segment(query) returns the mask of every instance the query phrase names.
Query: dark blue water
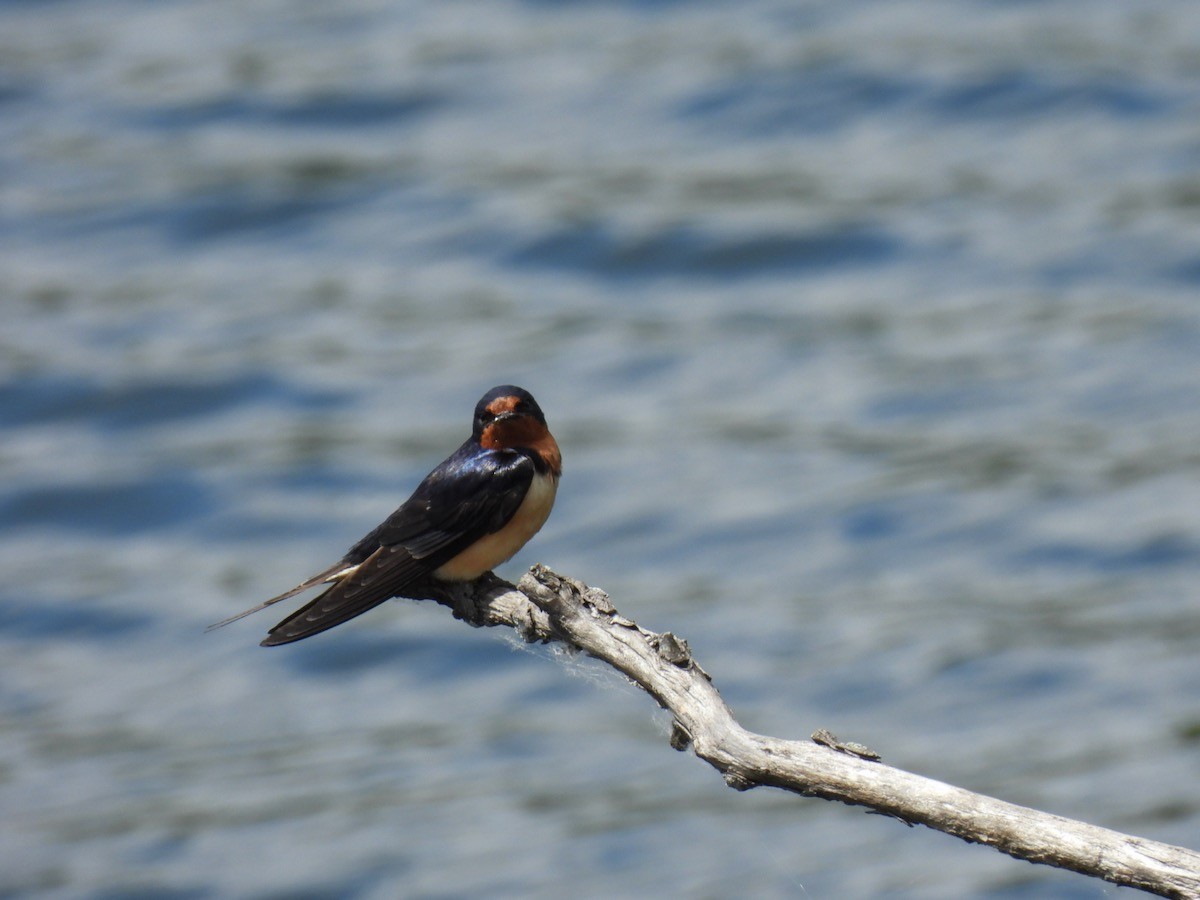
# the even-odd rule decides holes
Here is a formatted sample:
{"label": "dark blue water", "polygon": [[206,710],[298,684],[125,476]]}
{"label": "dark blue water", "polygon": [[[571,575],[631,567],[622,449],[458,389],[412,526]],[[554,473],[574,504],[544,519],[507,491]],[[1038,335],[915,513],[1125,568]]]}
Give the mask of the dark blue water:
{"label": "dark blue water", "polygon": [[0,5],[0,811],[0,894],[69,897],[1100,897],[1118,890],[844,808],[769,792],[733,793],[704,765],[667,749],[667,723],[648,701],[594,665],[465,628],[437,608],[399,601],[309,643],[259,650],[269,612],[205,636],[202,628],[319,570],[389,512],[466,433],[473,403],[489,385],[515,381],[536,393],[564,450],[566,473],[552,520],[502,575],[539,561],[607,589],[626,616],[685,636],[748,728],[801,739],[820,727],[876,748],[893,764],[1007,799],[1168,842],[1200,847],[1200,306],[1200,11],[1179,3],[780,3],[64,3]]}

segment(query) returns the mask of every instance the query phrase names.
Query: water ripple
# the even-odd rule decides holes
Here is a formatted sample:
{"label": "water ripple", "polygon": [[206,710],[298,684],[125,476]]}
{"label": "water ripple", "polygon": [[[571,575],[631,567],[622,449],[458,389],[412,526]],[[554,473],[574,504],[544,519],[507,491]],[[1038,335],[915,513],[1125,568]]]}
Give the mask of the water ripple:
{"label": "water ripple", "polygon": [[207,127],[230,123],[298,128],[331,128],[348,129],[415,124],[444,107],[447,98],[434,91],[416,89],[411,91],[379,92],[328,92],[287,101],[241,93],[195,103],[136,110],[123,116],[130,124],[169,131]]}
{"label": "water ripple", "polygon": [[190,419],[202,419],[249,405],[283,406],[296,410],[331,410],[346,398],[340,393],[303,387],[266,372],[245,372],[224,378],[200,381],[162,379],[134,380],[120,384],[105,384],[85,377],[60,374],[37,374],[0,383],[0,429],[52,423],[76,422],[111,431],[133,430],[171,424]]}
{"label": "water ripple", "polygon": [[676,276],[712,279],[733,279],[819,272],[836,267],[883,265],[898,256],[903,246],[897,237],[874,225],[849,225],[831,230],[804,232],[767,232],[745,235],[714,233],[688,226],[669,228],[638,237],[604,226],[594,224],[560,229],[531,240],[507,258],[512,266],[561,269],[609,278],[645,278]]}

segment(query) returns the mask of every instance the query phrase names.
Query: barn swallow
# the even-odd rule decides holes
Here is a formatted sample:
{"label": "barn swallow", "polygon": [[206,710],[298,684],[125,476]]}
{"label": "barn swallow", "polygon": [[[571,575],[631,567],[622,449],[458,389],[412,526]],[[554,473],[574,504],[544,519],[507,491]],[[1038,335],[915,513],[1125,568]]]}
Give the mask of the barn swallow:
{"label": "barn swallow", "polygon": [[511,558],[544,525],[553,505],[561,472],[561,454],[540,407],[528,392],[511,384],[490,389],[475,407],[471,436],[420,483],[411,497],[377,527],[353,545],[338,562],[287,591],[208,628],[220,627],[319,585],[330,585],[323,593],[272,628],[260,645],[273,646],[301,640],[343,623],[431,578],[451,582],[472,580]]}

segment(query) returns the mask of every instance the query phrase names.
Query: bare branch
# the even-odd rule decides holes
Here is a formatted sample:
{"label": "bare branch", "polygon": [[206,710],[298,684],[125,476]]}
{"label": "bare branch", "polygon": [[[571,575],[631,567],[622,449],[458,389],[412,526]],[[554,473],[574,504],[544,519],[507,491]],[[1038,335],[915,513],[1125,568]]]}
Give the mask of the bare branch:
{"label": "bare branch", "polygon": [[620,615],[604,592],[536,565],[516,586],[492,576],[464,585],[429,584],[423,595],[451,608],[456,616],[476,626],[512,626],[529,642],[560,641],[607,663],[641,687],[674,716],[670,745],[679,750],[692,746],[697,756],[716,768],[737,791],[768,785],[808,796],[862,806],[912,825],[921,824],[973,843],[985,844],[1016,858],[1065,869],[1167,897],[1200,898],[1200,853],[1124,834],[991,798],[882,764],[874,751],[819,730],[810,741],[783,740],[751,733],[739,725],[709,678],[692,657],[687,642],[670,633],[653,634]]}

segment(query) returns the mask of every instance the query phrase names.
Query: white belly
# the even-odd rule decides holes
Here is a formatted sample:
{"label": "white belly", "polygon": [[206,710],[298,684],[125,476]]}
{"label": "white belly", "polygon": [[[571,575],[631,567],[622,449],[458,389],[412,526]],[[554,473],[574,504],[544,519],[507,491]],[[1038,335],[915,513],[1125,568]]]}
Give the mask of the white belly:
{"label": "white belly", "polygon": [[434,576],[443,580],[456,581],[472,580],[513,557],[542,526],[550,514],[555,499],[558,479],[551,475],[535,475],[525,497],[513,518],[500,530],[486,536],[436,570]]}

